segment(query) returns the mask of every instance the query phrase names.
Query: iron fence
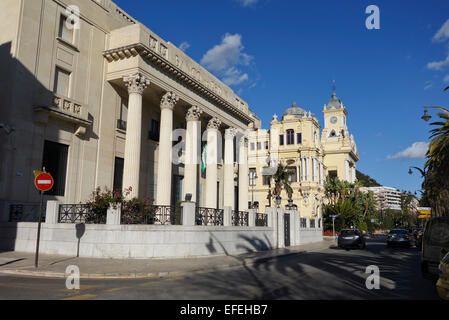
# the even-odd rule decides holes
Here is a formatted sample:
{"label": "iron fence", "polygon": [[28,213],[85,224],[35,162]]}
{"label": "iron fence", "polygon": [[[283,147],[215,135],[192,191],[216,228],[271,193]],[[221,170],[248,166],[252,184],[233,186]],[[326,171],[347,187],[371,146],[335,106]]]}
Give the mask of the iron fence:
{"label": "iron fence", "polygon": [[233,209],[231,218],[232,224],[232,226],[249,226],[249,214],[248,212],[240,211],[234,211]]}
{"label": "iron fence", "polygon": [[121,225],[180,225],[182,220],[181,217],[181,210],[177,211],[175,207],[171,206],[150,206],[148,207],[138,207],[132,210],[128,210],[126,209],[122,210],[121,221]]}
{"label": "iron fence", "polygon": [[307,219],[305,218],[300,218],[300,228],[307,228]]}
{"label": "iron fence", "polygon": [[[39,222],[40,208],[40,204],[11,204],[9,207],[9,222]],[[43,204],[42,211],[42,218],[41,222],[45,222],[46,210],[46,206],[47,205]]]}
{"label": "iron fence", "polygon": [[65,204],[59,206],[59,212],[58,221],[59,223],[76,224],[106,224],[107,211],[106,210],[99,212],[94,211],[89,205],[79,204]]}
{"label": "iron fence", "polygon": [[256,213],[256,227],[267,227],[268,225],[268,214]]}
{"label": "iron fence", "polygon": [[224,210],[220,209],[207,208],[197,207],[195,217],[196,225],[201,226],[223,226],[224,224]]}

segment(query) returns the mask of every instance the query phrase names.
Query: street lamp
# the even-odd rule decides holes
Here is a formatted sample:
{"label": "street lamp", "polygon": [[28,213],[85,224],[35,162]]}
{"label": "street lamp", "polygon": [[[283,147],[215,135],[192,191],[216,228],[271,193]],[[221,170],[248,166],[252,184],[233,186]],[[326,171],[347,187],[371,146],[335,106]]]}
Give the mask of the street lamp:
{"label": "street lamp", "polygon": [[418,170],[421,174],[424,179],[426,176],[426,172],[423,170],[417,167],[409,167],[408,175],[409,173],[409,175],[413,175],[413,171],[412,169]]}
{"label": "street lamp", "polygon": [[254,188],[256,185],[256,181],[258,178],[257,172],[256,171],[252,171],[249,173],[250,179],[250,185],[252,188],[252,207],[254,210]]}
{"label": "street lamp", "polygon": [[430,121],[430,120],[432,117],[429,113],[427,109],[427,107],[425,107],[424,115],[420,118],[427,122]]}

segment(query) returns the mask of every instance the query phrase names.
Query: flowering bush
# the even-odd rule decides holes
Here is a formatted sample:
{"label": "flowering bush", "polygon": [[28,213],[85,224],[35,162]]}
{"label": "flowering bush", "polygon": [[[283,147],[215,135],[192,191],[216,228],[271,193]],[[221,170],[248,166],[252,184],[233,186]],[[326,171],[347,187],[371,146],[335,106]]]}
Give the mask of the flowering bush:
{"label": "flowering bush", "polygon": [[122,209],[122,220],[127,224],[149,223],[148,224],[154,223],[155,210],[152,205],[153,203],[148,200],[143,201],[136,198],[129,200],[126,199],[132,191],[132,186],[124,190],[124,192],[120,191],[111,191],[106,186],[105,191],[103,191],[98,186],[91,196],[91,199],[86,203],[89,207],[90,214],[86,218],[86,222],[91,223],[97,223],[101,221],[106,221],[107,211],[112,206],[115,210],[120,204]]}
{"label": "flowering bush", "polygon": [[324,231],[323,234],[325,236],[333,236],[333,231],[326,230],[328,231]]}

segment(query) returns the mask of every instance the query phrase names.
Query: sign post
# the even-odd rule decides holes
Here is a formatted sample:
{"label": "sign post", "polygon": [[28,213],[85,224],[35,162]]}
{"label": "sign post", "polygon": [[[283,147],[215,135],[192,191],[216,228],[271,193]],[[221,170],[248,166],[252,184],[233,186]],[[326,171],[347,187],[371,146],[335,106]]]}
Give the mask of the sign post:
{"label": "sign post", "polygon": [[40,204],[40,211],[38,223],[38,229],[36,246],[35,261],[35,268],[39,268],[38,267],[39,245],[40,241],[41,226],[42,218],[43,202],[43,198],[44,192],[48,191],[52,189],[54,184],[54,180],[52,176],[45,172],[45,166],[42,172],[38,171],[34,171],[35,179],[34,183],[41,195]]}

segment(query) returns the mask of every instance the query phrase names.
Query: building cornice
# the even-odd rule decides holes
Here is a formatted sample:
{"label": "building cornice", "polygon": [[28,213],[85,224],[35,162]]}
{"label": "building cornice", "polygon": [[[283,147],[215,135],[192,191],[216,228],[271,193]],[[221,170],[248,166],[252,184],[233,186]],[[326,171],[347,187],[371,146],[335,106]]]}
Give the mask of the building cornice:
{"label": "building cornice", "polygon": [[138,56],[140,56],[167,73],[173,76],[207,99],[217,104],[238,117],[249,125],[254,120],[248,115],[237,108],[217,94],[208,88],[203,84],[185,72],[176,67],[174,64],[158,54],[142,43],[137,43],[135,44],[104,51],[103,55],[110,63],[116,61],[122,60]]}

